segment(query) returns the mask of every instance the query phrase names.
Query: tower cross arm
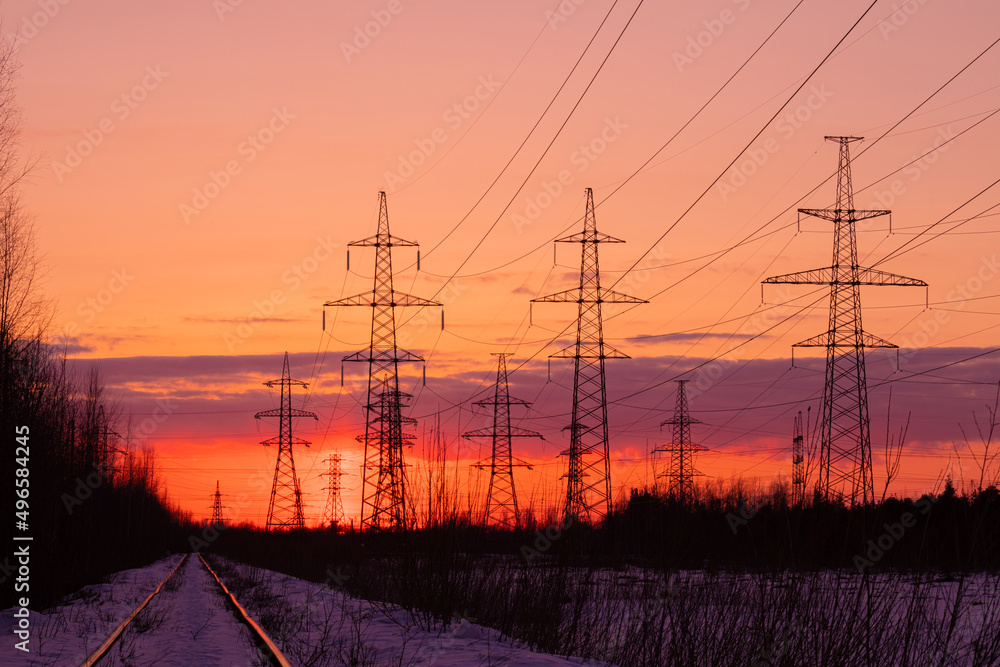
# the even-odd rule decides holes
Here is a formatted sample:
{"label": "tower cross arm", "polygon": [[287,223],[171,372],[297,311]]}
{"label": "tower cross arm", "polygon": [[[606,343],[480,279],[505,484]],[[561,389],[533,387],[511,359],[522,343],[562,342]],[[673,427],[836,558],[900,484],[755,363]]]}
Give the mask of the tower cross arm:
{"label": "tower cross arm", "polygon": [[550,355],[550,358],[569,358],[592,359],[628,359],[632,357],[607,344],[599,344],[595,342],[582,342],[579,346],[575,343],[568,346],[557,352]]}
{"label": "tower cross arm", "polygon": [[296,437],[292,437],[290,441],[284,439],[279,435],[260,442],[260,444],[268,446],[273,445],[302,445],[309,446],[312,442]]}
{"label": "tower cross arm", "polygon": [[317,420],[319,419],[314,413],[294,408],[291,408],[286,410],[278,409],[273,409],[259,412],[255,414],[255,418],[259,419],[265,417],[281,417],[286,414],[292,417],[310,417]]}
{"label": "tower cross arm", "polygon": [[822,268],[769,277],[761,282],[765,284],[810,284],[817,285],[854,284],[870,286],[915,286],[926,287],[927,283],[921,280],[907,277],[872,268],[859,267],[856,280],[852,278],[845,281],[836,267],[826,267]]}
{"label": "tower cross arm", "polygon": [[616,237],[595,230],[577,233],[557,239],[555,242],[568,243],[625,243],[625,241]]}
{"label": "tower cross arm", "polygon": [[344,356],[342,360],[346,362],[371,362],[382,363],[423,362],[424,358],[412,352],[407,351],[397,347],[395,350],[389,349],[367,349]]}
{"label": "tower cross arm", "polygon": [[911,286],[926,287],[929,285],[925,281],[907,277],[872,268],[859,268],[859,284],[864,285],[895,286]]}
{"label": "tower cross arm", "polygon": [[[484,460],[471,464],[472,467],[482,470],[492,469],[494,467],[492,460],[488,461]],[[517,458],[512,458],[511,460],[510,467],[521,467],[533,470],[533,465]]]}
{"label": "tower cross arm", "polygon": [[505,430],[498,432],[491,427],[468,431],[462,434],[462,438],[469,439],[480,437],[496,437],[509,435],[511,437],[537,437],[544,440],[544,438],[540,433],[526,429],[511,426],[508,434]]}
{"label": "tower cross arm", "polygon": [[380,293],[373,290],[349,297],[324,303],[324,306],[366,306],[370,307],[385,306],[441,306],[442,304],[438,302],[396,291],[385,293]]}
{"label": "tower cross arm", "polygon": [[500,399],[494,397],[474,402],[473,405],[481,407],[485,407],[497,405],[505,405],[530,407],[531,403],[522,399],[514,398],[516,397],[498,398]]}
{"label": "tower cross arm", "polygon": [[648,301],[611,290],[603,289],[599,289],[597,299],[584,298],[583,293],[588,290],[582,290],[578,287],[534,299],[531,302],[564,302],[587,303],[648,303]]}
{"label": "tower cross arm", "polygon": [[799,213],[831,221],[840,221],[844,220],[859,221],[891,214],[891,210],[871,210],[841,209],[819,209],[803,208],[798,209]]}
{"label": "tower cross arm", "polygon": [[860,341],[851,336],[846,336],[842,339],[828,331],[794,344],[793,347],[823,347],[846,348],[897,348],[898,346],[872,334],[865,332],[860,332]]}
{"label": "tower cross arm", "polygon": [[379,234],[363,239],[348,243],[349,246],[398,247],[414,247],[420,244],[391,235]]}

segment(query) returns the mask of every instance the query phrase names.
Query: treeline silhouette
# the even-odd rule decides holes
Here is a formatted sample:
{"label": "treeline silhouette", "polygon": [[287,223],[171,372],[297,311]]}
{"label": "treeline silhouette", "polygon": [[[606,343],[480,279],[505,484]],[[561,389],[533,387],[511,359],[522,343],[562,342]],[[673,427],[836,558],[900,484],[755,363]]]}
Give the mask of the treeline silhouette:
{"label": "treeline silhouette", "polygon": [[[130,445],[129,424],[108,395],[96,368],[81,378],[69,370],[65,352],[47,342],[58,338],[51,325],[55,308],[40,285],[44,272],[36,247],[33,221],[21,203],[20,184],[32,167],[17,156],[22,114],[14,96],[17,71],[16,52],[9,40],[0,49],[0,435],[3,455],[0,459],[0,539],[5,547],[0,557],[0,607],[5,608],[26,597],[32,609],[40,609],[60,597],[119,569],[143,565],[185,545],[184,516],[159,497],[153,452]],[[27,546],[29,575],[19,572],[21,565],[14,552]],[[14,542],[12,532],[32,540]]]}
{"label": "treeline silhouette", "polygon": [[[398,604],[425,630],[445,630],[462,618],[488,626],[546,652],[599,659],[629,667],[696,664],[738,665],[853,664],[921,664],[927,655],[955,657],[955,664],[991,664],[1000,659],[1000,637],[994,631],[1000,621],[1000,492],[994,487],[961,494],[948,482],[942,492],[911,499],[889,498],[865,509],[809,498],[802,507],[788,501],[788,489],[777,483],[765,492],[739,480],[700,489],[684,504],[653,489],[634,490],[604,525],[595,527],[552,516],[545,524],[526,511],[520,531],[479,527],[468,513],[451,513],[430,528],[378,533],[313,529],[268,533],[249,524],[205,527],[197,549],[323,584],[371,602],[391,615]],[[972,627],[975,634],[958,642],[943,628]],[[864,653],[857,654],[856,636],[869,637]],[[304,613],[301,609],[283,609],[281,618]]]}
{"label": "treeline silhouette", "polygon": [[[165,503],[160,493],[152,450],[127,446],[127,438],[114,435],[123,425],[105,395],[96,370],[82,382],[67,371],[65,359],[39,340],[11,340],[0,329],[0,430],[6,442],[0,468],[5,490],[0,499],[4,544],[14,544],[9,533],[31,537],[29,590],[17,592],[13,584],[19,572],[10,548],[0,560],[0,580],[4,580],[0,607],[9,607],[20,597],[29,597],[31,607],[38,610],[84,585],[97,583],[106,575],[121,569],[144,565],[171,552],[185,550],[188,520],[178,509]],[[9,480],[15,479],[17,430],[27,427],[28,498],[19,498]],[[26,529],[19,529],[16,517],[26,517]]]}
{"label": "treeline silhouette", "polygon": [[382,559],[407,552],[432,559],[461,553],[484,558],[503,556],[519,559],[526,564],[559,562],[615,567],[634,565],[660,570],[725,569],[738,571],[840,569],[871,572],[900,569],[947,572],[997,571],[1000,567],[1000,492],[996,487],[958,492],[949,478],[941,492],[913,498],[889,497],[871,506],[856,506],[824,501],[817,494],[801,503],[789,503],[789,489],[776,481],[769,490],[753,491],[755,485],[738,480],[699,488],[685,503],[654,489],[633,489],[627,501],[620,503],[606,522],[596,527],[553,516],[543,522],[532,512],[524,511],[521,530],[503,530],[481,526],[467,512],[450,514],[443,523],[413,530],[376,533],[314,529],[270,533],[249,524],[221,527],[195,547],[320,582],[331,567],[354,567],[366,559]]}

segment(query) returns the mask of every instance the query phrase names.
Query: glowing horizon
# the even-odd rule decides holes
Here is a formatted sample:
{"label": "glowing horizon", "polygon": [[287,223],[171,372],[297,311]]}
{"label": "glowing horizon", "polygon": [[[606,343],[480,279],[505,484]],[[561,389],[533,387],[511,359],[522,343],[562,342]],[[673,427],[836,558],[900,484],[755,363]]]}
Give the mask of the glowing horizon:
{"label": "glowing horizon", "polygon": [[[1000,367],[992,355],[944,368],[993,348],[996,342],[996,167],[989,147],[1000,141],[998,52],[990,50],[925,104],[917,107],[991,44],[1000,8],[982,1],[956,9],[931,3],[873,8],[794,98],[792,94],[870,4],[804,3],[702,113],[701,109],[795,6],[723,0],[681,7],[645,6],[616,7],[598,32],[610,5],[582,1],[427,7],[398,0],[300,7],[228,2],[182,3],[168,7],[20,0],[4,5],[4,29],[17,45],[21,66],[17,100],[24,110],[23,156],[38,163],[23,192],[49,270],[46,291],[59,301],[52,334],[78,368],[99,361],[111,391],[137,422],[136,440],[155,448],[168,495],[196,517],[208,517],[217,478],[230,499],[247,493],[246,516],[264,519],[275,454],[256,443],[274,434],[252,414],[271,406],[261,382],[280,376],[280,354],[291,352],[293,376],[310,383],[307,408],[320,414],[320,427],[300,431],[314,446],[294,450],[308,504],[322,513],[321,459],[335,447],[356,462],[366,373],[349,367],[341,391],[339,358],[368,345],[368,313],[328,311],[322,331],[322,303],[370,289],[372,252],[346,245],[373,233],[377,191],[386,190],[393,234],[421,243],[420,271],[413,249],[398,248],[393,257],[397,289],[444,302],[445,328],[436,311],[404,309],[399,344],[428,358],[426,388],[417,369],[404,370],[419,442],[407,455],[420,471],[424,432],[438,411],[450,439],[476,422],[467,405],[493,379],[492,351],[512,351],[512,392],[535,405],[519,417],[548,438],[514,454],[538,465],[515,473],[526,498],[558,499],[572,380],[571,363],[544,359],[572,336],[573,307],[529,308],[529,299],[570,287],[578,279],[579,255],[550,241],[579,228],[585,186],[594,188],[598,228],[627,242],[600,248],[603,284],[652,301],[650,305],[607,309],[604,337],[634,359],[608,362],[614,496],[650,482],[646,450],[664,439],[657,426],[673,412],[673,378],[692,378],[692,409],[705,423],[693,436],[709,448],[696,466],[714,478],[788,476],[792,414],[817,402],[822,386],[822,357],[791,355],[791,344],[826,329],[827,288],[758,285],[764,277],[830,265],[830,225],[798,219],[795,208],[831,205],[838,151],[824,135],[865,136],[852,164],[856,208],[893,209],[892,230],[882,218],[858,229],[862,265],[893,257],[881,268],[928,281],[929,291],[890,287],[864,290],[864,328],[901,346],[899,371],[895,352],[871,351],[868,363],[877,492],[881,443],[913,413],[902,473],[889,492],[914,495],[931,489],[945,471],[958,481],[974,477],[958,425],[994,396]],[[467,465],[483,452],[458,453],[462,494],[481,492]],[[344,496],[345,511],[356,516],[359,490]],[[951,233],[923,242],[968,218]]]}

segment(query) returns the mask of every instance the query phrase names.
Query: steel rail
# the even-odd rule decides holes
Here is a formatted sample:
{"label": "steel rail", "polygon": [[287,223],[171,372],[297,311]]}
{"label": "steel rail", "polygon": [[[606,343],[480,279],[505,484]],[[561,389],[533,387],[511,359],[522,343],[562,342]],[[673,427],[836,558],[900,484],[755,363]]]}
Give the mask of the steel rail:
{"label": "steel rail", "polygon": [[102,644],[82,663],[81,667],[90,667],[96,663],[99,659],[105,655],[127,626],[150,601],[153,597],[159,593],[161,589],[186,560],[189,554],[185,554],[178,564],[156,588],[153,592],[149,594],[141,604],[120,624],[116,628]]}
{"label": "steel rail", "polygon": [[198,554],[199,559],[218,584],[233,606],[239,618],[260,641],[256,643],[259,650],[275,665],[282,667],[292,667],[291,663],[285,658],[276,645],[265,632],[250,616],[200,554]]}

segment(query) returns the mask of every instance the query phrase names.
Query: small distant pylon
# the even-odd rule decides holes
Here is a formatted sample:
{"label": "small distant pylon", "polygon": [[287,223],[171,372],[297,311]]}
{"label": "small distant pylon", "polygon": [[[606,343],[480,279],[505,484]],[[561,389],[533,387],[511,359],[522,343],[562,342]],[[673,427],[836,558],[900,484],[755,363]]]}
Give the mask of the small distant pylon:
{"label": "small distant pylon", "polygon": [[830,286],[829,326],[826,332],[797,343],[793,347],[826,347],[826,370],[819,441],[820,447],[819,486],[824,499],[829,501],[840,495],[852,505],[867,505],[874,502],[874,493],[868,400],[864,350],[870,348],[898,348],[894,344],[863,331],[860,286],[928,286],[924,281],[859,266],[855,222],[890,214],[890,210],[858,210],[854,208],[849,151],[849,144],[863,139],[858,137],[829,136],[824,138],[839,144],[836,203],[833,209],[799,209],[800,213],[834,222],[833,266],[767,278],[764,284],[806,284]]}
{"label": "small distant pylon", "polygon": [[392,247],[417,247],[416,243],[390,235],[385,191],[379,193],[379,219],[377,235],[348,244],[352,246],[371,246],[376,248],[374,283],[372,291],[326,303],[323,306],[349,306],[368,307],[372,309],[372,323],[370,345],[367,350],[346,356],[343,361],[369,363],[369,375],[365,433],[356,439],[365,445],[364,473],[362,484],[362,508],[361,526],[364,531],[403,529],[409,525],[406,501],[403,448],[413,436],[403,433],[403,423],[416,423],[412,419],[402,417],[401,410],[408,395],[399,391],[398,364],[405,362],[424,362],[422,357],[397,347],[395,308],[407,306],[442,306],[438,303],[393,290]]}
{"label": "small distant pylon", "polygon": [[556,242],[581,244],[582,255],[579,287],[532,300],[535,302],[565,302],[578,304],[576,343],[550,357],[574,359],[574,386],[569,449],[562,453],[568,456],[567,488],[564,510],[565,516],[576,521],[599,523],[611,513],[609,438],[604,361],[608,359],[630,357],[604,343],[602,308],[604,303],[648,303],[641,299],[602,288],[600,283],[598,243],[624,243],[622,240],[597,231],[592,189],[586,188],[586,209],[583,232],[560,238]]}
{"label": "small distant pylon", "polygon": [[226,525],[223,513],[223,507],[218,479],[216,489],[214,495],[213,508],[212,512],[211,525],[216,526],[222,526]]}
{"label": "small distant pylon", "polygon": [[306,383],[290,379],[288,352],[284,357],[282,378],[263,383],[269,387],[280,387],[280,408],[255,413],[255,418],[279,417],[279,436],[260,442],[266,446],[278,444],[278,453],[267,515],[266,530],[301,529],[305,527],[304,515],[299,482],[296,475],[292,449],[293,444],[309,446],[309,442],[293,436],[292,427],[294,418],[305,417],[318,418],[314,413],[292,408],[291,403],[291,387],[295,385],[307,387]]}
{"label": "small distant pylon", "polygon": [[341,495],[341,477],[347,474],[342,470],[340,453],[333,453],[326,460],[329,467],[327,472],[321,474],[328,477],[328,484],[326,488],[328,492],[327,501],[324,515],[323,524],[335,530],[345,522],[345,517]]}
{"label": "small distant pylon", "polygon": [[513,472],[513,467],[525,467],[532,470],[531,465],[512,456],[512,438],[517,437],[542,437],[540,433],[511,426],[510,411],[512,405],[529,407],[530,403],[510,396],[506,360],[510,353],[492,353],[498,358],[497,377],[492,397],[474,403],[481,407],[493,407],[492,426],[463,433],[463,438],[490,438],[492,442],[492,453],[489,462],[483,461],[472,465],[477,469],[490,469],[490,478],[484,515],[484,525],[508,529],[520,529],[520,521]]}
{"label": "small distant pylon", "polygon": [[653,451],[670,453],[670,460],[667,470],[660,475],[669,479],[668,494],[679,501],[683,506],[693,494],[693,477],[704,475],[694,467],[694,455],[707,450],[703,445],[691,443],[691,425],[702,423],[701,421],[690,417],[685,387],[687,380],[679,380],[675,406],[675,412],[673,417],[661,423],[661,426],[673,425],[672,443],[658,447]]}
{"label": "small distant pylon", "polygon": [[801,506],[804,502],[805,497],[806,477],[803,420],[803,415],[801,409],[794,418],[793,427],[792,456],[793,471],[792,476],[792,505]]}

